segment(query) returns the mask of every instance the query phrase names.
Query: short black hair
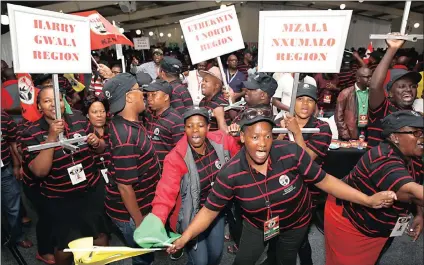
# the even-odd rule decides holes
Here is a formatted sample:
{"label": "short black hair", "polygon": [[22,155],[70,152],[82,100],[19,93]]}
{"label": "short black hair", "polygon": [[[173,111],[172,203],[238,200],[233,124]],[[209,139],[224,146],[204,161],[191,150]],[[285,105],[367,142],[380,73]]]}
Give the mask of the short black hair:
{"label": "short black hair", "polygon": [[83,100],[82,113],[85,115],[87,115],[89,111],[89,109],[93,103],[98,102],[102,103],[107,113],[109,112],[109,103],[108,101],[105,97],[101,96],[90,95]]}
{"label": "short black hair", "polygon": [[[37,105],[39,104],[41,99],[41,95],[42,91],[48,89],[53,89],[54,91],[54,86],[50,84],[49,85],[41,86],[37,87],[40,89],[37,95]],[[64,92],[59,91],[60,96],[63,97]]]}

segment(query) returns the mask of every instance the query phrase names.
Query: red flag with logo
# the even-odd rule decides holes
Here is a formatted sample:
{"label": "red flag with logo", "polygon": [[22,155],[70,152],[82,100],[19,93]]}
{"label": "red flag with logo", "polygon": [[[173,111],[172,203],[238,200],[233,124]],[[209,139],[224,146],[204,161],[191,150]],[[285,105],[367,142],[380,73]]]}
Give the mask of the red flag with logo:
{"label": "red flag with logo", "polygon": [[118,44],[134,46],[132,42],[124,35],[119,32],[119,30],[95,10],[90,11],[76,13],[72,14],[85,17],[88,17],[90,21],[91,34],[91,49],[96,50],[100,49],[116,44]]}
{"label": "red flag with logo", "polygon": [[372,42],[370,42],[366,51],[365,55],[364,59],[363,57],[365,63],[368,64],[368,60],[370,56],[370,54],[374,51],[373,49]]}
{"label": "red flag with logo", "polygon": [[39,92],[38,88],[34,87],[32,79],[29,73],[18,73],[17,75],[18,81],[18,85],[20,100],[22,111],[22,116],[27,120],[33,122],[41,118],[42,114],[38,111],[37,102],[37,97]]}

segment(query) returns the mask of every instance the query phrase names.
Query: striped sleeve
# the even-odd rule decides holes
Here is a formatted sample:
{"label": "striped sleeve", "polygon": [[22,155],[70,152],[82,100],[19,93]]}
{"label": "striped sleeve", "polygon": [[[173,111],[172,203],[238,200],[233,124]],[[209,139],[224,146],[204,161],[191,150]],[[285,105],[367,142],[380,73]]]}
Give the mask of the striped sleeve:
{"label": "striped sleeve", "polygon": [[325,178],[326,172],[317,164],[313,161],[309,155],[304,149],[297,145],[296,144],[297,148],[296,155],[298,165],[297,165],[299,172],[303,177],[305,182],[313,184],[319,183],[321,181]]}
{"label": "striped sleeve", "polygon": [[16,142],[17,128],[17,126],[14,120],[9,116],[8,115],[7,128],[7,134],[6,138],[9,143],[13,143]]}
{"label": "striped sleeve", "polygon": [[331,142],[332,134],[331,130],[328,124],[326,123],[322,123],[317,126],[320,130],[320,131],[321,132],[312,134],[308,140],[307,144],[307,147],[317,154],[320,158],[325,158],[329,146]]}
{"label": "striped sleeve", "polygon": [[175,146],[180,139],[181,139],[184,134],[184,124],[182,123],[176,123],[171,127],[172,135],[173,145]]}
{"label": "striped sleeve", "polygon": [[413,178],[405,167],[401,160],[393,158],[389,158],[387,159],[379,159],[373,163],[374,171],[370,172],[369,176],[375,184],[380,190],[388,190],[396,192],[404,185],[411,182],[415,182]]}
{"label": "striped sleeve", "polygon": [[[115,170],[116,182],[127,185],[139,182],[138,181],[138,176],[140,175],[137,169],[138,168],[139,150],[136,145],[128,144],[124,144],[122,145],[118,145],[113,147],[111,151],[111,155]],[[148,155],[145,153],[144,159],[147,160]]]}
{"label": "striped sleeve", "polygon": [[37,151],[29,152],[27,147],[41,144],[41,142],[37,139],[36,135],[37,135],[43,132],[41,131],[37,131],[38,128],[36,124],[34,124],[27,129],[22,132],[22,137],[21,135],[20,139],[23,155],[23,159],[28,165],[37,157],[40,152],[41,151]]}
{"label": "striped sleeve", "polygon": [[209,194],[205,203],[205,207],[213,211],[220,211],[227,205],[228,201],[232,200],[234,195],[233,184],[233,179],[231,179],[231,175],[227,174],[225,170],[221,170],[217,175],[216,179],[212,188]]}
{"label": "striped sleeve", "polygon": [[185,85],[181,85],[178,89],[178,93],[180,98],[181,98],[182,102],[186,108],[189,107],[193,106],[193,101],[191,96],[186,86]]}

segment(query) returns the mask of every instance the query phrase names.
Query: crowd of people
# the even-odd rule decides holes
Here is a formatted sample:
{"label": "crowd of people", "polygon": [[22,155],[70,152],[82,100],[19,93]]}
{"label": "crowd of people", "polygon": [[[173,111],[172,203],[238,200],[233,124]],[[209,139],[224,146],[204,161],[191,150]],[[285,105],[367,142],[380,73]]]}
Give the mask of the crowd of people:
{"label": "crowd of people", "polygon": [[[387,40],[388,50],[373,52],[365,62],[361,50],[344,53],[340,74],[301,73],[295,102],[291,102],[294,78],[294,73],[258,73],[256,53],[246,49],[223,57],[226,67],[222,73],[215,59],[191,65],[189,54],[164,51],[163,47],[152,47],[150,61],[142,62],[137,55],[127,51],[127,74],[109,51],[93,51],[92,74],[59,75],[60,109],[55,106],[53,76],[49,74],[23,76],[34,83],[34,88],[21,87],[12,68],[2,61],[1,167],[2,209],[11,231],[11,243],[26,248],[32,247],[32,242],[25,238],[22,226],[28,220],[21,199],[21,187],[37,213],[37,258],[47,264],[69,265],[73,262],[73,254],[63,251],[71,241],[83,237],[93,237],[96,246],[108,246],[112,231],[119,231],[128,247],[140,247],[133,236],[136,229],[141,237],[157,227],[182,234],[167,250],[173,260],[186,253],[189,265],[219,265],[224,249],[224,240],[232,239],[235,243],[226,250],[235,255],[234,265],[254,265],[267,248],[267,264],[295,265],[298,256],[302,265],[312,264],[312,252],[308,237],[312,217],[318,203],[325,203],[325,248],[327,265],[375,265],[388,248],[396,231],[410,214],[414,216],[407,233],[416,240],[423,231],[424,186],[423,59],[410,50],[401,50],[404,40]],[[347,176],[332,176],[322,169],[333,137],[343,141],[355,140],[362,137],[367,141],[368,149]],[[87,137],[76,144],[80,149],[73,151],[60,147],[29,152],[30,146],[56,142],[61,134],[68,138]],[[151,253],[131,258],[134,265],[153,264],[155,254]],[[276,134],[271,131],[276,127],[288,129],[289,134]],[[303,133],[302,128],[319,128],[319,133]],[[240,102],[244,109],[232,108],[229,102]],[[226,222],[230,227],[230,235],[225,235]],[[56,109],[60,110],[62,118],[57,120]],[[294,113],[289,113],[290,104],[294,104]]]}

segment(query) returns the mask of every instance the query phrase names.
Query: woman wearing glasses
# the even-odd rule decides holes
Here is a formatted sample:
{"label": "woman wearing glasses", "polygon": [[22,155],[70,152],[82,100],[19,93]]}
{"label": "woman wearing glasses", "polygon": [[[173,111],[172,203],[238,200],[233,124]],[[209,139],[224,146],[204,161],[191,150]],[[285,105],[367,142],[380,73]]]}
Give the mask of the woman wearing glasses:
{"label": "woman wearing glasses", "polygon": [[198,213],[180,238],[168,249],[168,253],[173,253],[206,230],[230,200],[234,200],[239,203],[242,210],[243,222],[243,230],[239,248],[234,263],[236,265],[246,265],[255,264],[268,244],[268,259],[270,264],[296,265],[297,250],[304,239],[311,217],[311,198],[306,183],[313,183],[326,192],[333,195],[365,206],[374,208],[389,207],[393,202],[394,192],[384,192],[368,196],[350,187],[341,181],[325,173],[310,157],[304,150],[296,144],[285,141],[273,141],[272,133],[273,121],[270,116],[265,116],[263,109],[246,109],[240,122],[241,130],[240,137],[244,147],[228,162],[220,170],[203,208]]}
{"label": "woman wearing glasses", "polygon": [[414,111],[403,110],[388,115],[382,122],[384,141],[369,151],[363,156],[354,169],[344,180],[345,183],[366,194],[372,195],[382,190],[388,190],[396,193],[398,201],[390,208],[377,210],[364,207],[360,205],[336,199],[330,195],[327,200],[325,211],[326,265],[333,265],[340,264],[347,265],[374,265],[382,249],[390,237],[402,235],[406,227],[402,225],[409,214],[411,203],[417,205],[417,213],[408,234],[416,240],[419,236],[423,227],[423,221],[424,189],[422,185],[424,173],[423,165],[421,158],[424,152],[423,117]]}

